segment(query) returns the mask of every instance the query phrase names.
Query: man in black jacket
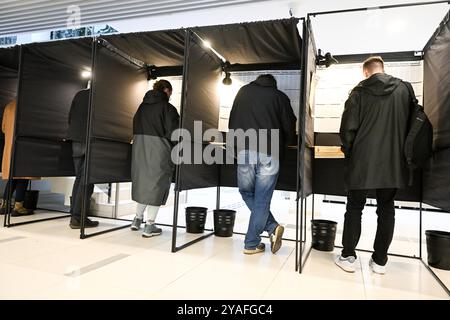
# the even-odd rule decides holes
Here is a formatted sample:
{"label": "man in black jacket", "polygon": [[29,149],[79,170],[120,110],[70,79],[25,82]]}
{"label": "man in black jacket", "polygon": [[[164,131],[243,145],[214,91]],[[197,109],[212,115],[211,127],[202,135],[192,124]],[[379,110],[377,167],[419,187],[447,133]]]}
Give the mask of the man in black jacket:
{"label": "man in black jacket", "polygon": [[[275,78],[271,75],[261,75],[256,80],[240,89],[234,101],[229,121],[229,129],[249,133],[258,140],[252,145],[251,141],[247,144],[238,145],[238,170],[237,174],[239,191],[251,213],[248,230],[245,239],[244,254],[251,254],[264,252],[266,246],[261,241],[261,234],[265,231],[269,234],[272,253],[276,253],[280,248],[284,229],[275,219],[270,211],[270,203],[277,182],[279,171],[279,155],[283,153],[285,144],[291,141],[294,135],[294,131],[296,118],[291,107],[289,98],[282,92],[278,90]],[[236,134],[237,140],[245,137]]]}
{"label": "man in black jacket", "polygon": [[[84,196],[83,192],[85,169],[86,139],[86,134],[88,115],[90,89],[86,89],[78,92],[73,99],[69,115],[69,125],[67,137],[72,143],[73,158],[76,176],[72,192],[71,215],[70,227],[73,229],[79,229],[81,226],[81,220],[82,204]],[[90,184],[87,187],[87,197],[85,200],[86,211],[87,213],[90,206],[90,200],[94,189],[94,185]],[[86,217],[84,226],[90,228],[98,226],[98,221],[92,221]]]}
{"label": "man in black jacket", "polygon": [[387,261],[387,252],[393,237],[395,217],[394,199],[398,189],[406,187],[408,174],[407,164],[403,152],[410,114],[410,103],[411,99],[406,85],[400,80],[384,73],[384,63],[381,57],[369,57],[363,64],[363,71],[366,78],[353,89],[345,105],[340,131],[342,146],[346,159],[345,177],[348,194],[343,236],[343,247],[342,254],[336,260],[336,264],[348,272],[354,272],[356,267],[356,254],[355,249],[360,238],[362,211],[365,205],[368,190],[375,190],[377,202],[378,225],[374,245],[374,252],[369,264],[374,273],[384,274]]}

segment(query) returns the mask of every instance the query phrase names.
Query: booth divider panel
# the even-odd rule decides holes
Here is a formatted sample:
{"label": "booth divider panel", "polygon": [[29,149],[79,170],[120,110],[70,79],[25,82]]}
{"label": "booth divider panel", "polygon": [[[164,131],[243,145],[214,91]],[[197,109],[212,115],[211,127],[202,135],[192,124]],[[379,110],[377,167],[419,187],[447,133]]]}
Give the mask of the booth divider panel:
{"label": "booth divider panel", "polygon": [[20,89],[18,101],[16,124],[16,148],[14,172],[14,176],[43,176],[50,177],[74,175],[70,143],[64,141],[67,136],[68,118],[72,100],[76,93],[87,85],[87,80],[81,78],[81,73],[90,62],[92,39],[79,39],[60,42],[31,44],[23,47],[23,57],[21,68]]}
{"label": "booth divider panel", "polygon": [[434,134],[434,148],[436,152],[430,162],[430,166],[424,171],[423,196],[423,202],[445,210],[450,211],[450,185],[449,181],[450,173],[450,70],[450,10],[440,25],[437,31],[430,40],[425,50],[424,57],[424,108],[433,126]]}
{"label": "booth divider panel", "polygon": [[31,177],[51,177],[74,176],[75,174],[73,163],[71,144],[70,142],[55,141],[32,138],[18,137],[16,141],[14,172],[14,176]]}
{"label": "booth divider panel", "polygon": [[133,137],[133,118],[148,89],[148,84],[146,70],[132,63],[99,44],[96,54],[95,75],[92,96],[92,105],[93,111],[91,145],[89,163],[89,183],[100,183],[127,182],[131,181],[131,141]]}
{"label": "booth divider panel", "polygon": [[425,172],[423,180],[423,202],[425,203],[450,212],[450,185],[449,181],[450,173],[450,148],[437,151],[431,161],[430,168]]}
{"label": "booth divider panel", "polygon": [[91,141],[91,145],[90,172],[89,183],[97,184],[102,183],[106,183],[131,182],[131,167],[132,145],[128,143],[121,143],[93,138]]}
{"label": "booth divider panel", "polygon": [[97,58],[95,68],[95,85],[93,88],[93,110],[92,137],[106,138],[123,142],[131,142],[133,135],[133,118],[148,89],[147,73],[145,69],[134,64],[126,60],[103,46],[99,45],[97,52]]}
{"label": "booth divider panel", "polygon": [[[194,164],[194,146],[201,147],[202,151],[206,146],[203,141],[203,133],[209,129],[218,129],[220,99],[218,89],[219,82],[221,78],[221,61],[213,53],[210,49],[204,47],[200,39],[189,31],[190,41],[186,70],[189,72],[185,76],[186,81],[185,86],[185,99],[182,114],[182,128],[188,130],[191,136],[191,143],[185,140],[185,146],[192,149],[192,155],[191,164],[181,164],[179,174],[179,186],[180,190],[185,190],[197,188],[214,187],[219,185],[219,166],[216,164],[208,165],[203,162],[198,164]],[[194,121],[202,121],[202,130],[196,132],[196,136],[194,130]]]}

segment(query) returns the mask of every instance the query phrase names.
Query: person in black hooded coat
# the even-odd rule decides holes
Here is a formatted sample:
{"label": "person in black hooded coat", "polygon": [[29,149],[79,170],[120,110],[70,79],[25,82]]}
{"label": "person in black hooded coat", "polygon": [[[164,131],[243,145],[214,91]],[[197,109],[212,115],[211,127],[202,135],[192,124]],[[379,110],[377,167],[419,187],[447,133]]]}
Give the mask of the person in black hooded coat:
{"label": "person in black hooded coat", "polygon": [[172,147],[171,136],[173,131],[179,128],[179,116],[175,107],[168,102],[172,92],[172,87],[169,81],[159,80],[154,85],[152,90],[147,92],[133,119],[132,175],[132,199],[138,203],[137,213],[132,225],[131,230],[139,230],[144,218],[144,212],[147,207],[148,220],[143,231],[143,237],[149,237],[161,234],[161,229],[155,226],[155,220],[160,206],[165,204],[167,200],[175,166],[171,160],[171,153]]}
{"label": "person in black hooded coat", "polygon": [[361,215],[367,198],[368,190],[376,190],[378,225],[374,246],[374,252],[370,261],[370,265],[373,271],[379,273],[384,273],[387,260],[387,252],[393,237],[395,219],[394,200],[397,190],[407,186],[408,170],[403,151],[408,129],[411,108],[409,92],[405,84],[401,80],[384,73],[384,63],[381,57],[371,57],[364,62],[363,69],[366,79],[357,85],[351,92],[346,102],[341,124],[340,135],[342,142],[342,148],[346,159],[345,178],[348,195],[347,207],[344,226],[342,255],[336,260],[336,264],[346,271],[354,272],[356,256],[355,250],[361,233]]}

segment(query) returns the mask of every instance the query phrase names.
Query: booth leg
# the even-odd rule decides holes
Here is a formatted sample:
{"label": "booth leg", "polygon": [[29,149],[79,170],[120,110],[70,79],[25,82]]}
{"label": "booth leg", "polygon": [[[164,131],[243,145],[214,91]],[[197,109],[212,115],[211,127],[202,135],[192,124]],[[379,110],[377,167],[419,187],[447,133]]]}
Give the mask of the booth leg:
{"label": "booth leg", "polygon": [[304,239],[302,240],[306,243],[307,224],[307,205],[308,199],[306,196],[305,201],[305,207],[304,211],[305,209],[304,220],[305,218],[304,223],[304,229],[303,233]]}
{"label": "booth leg", "polygon": [[299,244],[298,245],[299,237],[299,203],[298,198],[299,200],[298,193],[297,191],[296,196],[296,226],[295,251],[295,271],[297,272],[299,268],[298,264],[298,260]]}
{"label": "booth leg", "polygon": [[420,202],[419,215],[419,256],[422,260],[422,233],[423,227],[422,223],[423,219],[422,202]]}
{"label": "booth leg", "polygon": [[299,253],[298,261],[299,269],[299,273],[302,273],[302,265],[303,247],[303,210],[304,206],[303,201],[303,197],[301,197],[300,202],[301,200],[300,211],[300,234]]}
{"label": "booth leg", "polygon": [[174,253],[177,251],[176,243],[177,237],[177,228],[178,220],[179,200],[179,191],[177,190],[175,191],[174,204],[173,222],[172,231],[172,245],[171,252]]}
{"label": "booth leg", "polygon": [[219,210],[220,208],[220,202],[221,190],[220,186],[217,187],[216,196],[216,209]]}
{"label": "booth leg", "polygon": [[118,215],[119,204],[120,190],[120,184],[118,183],[116,183],[115,201],[114,212],[114,218],[117,219]]}

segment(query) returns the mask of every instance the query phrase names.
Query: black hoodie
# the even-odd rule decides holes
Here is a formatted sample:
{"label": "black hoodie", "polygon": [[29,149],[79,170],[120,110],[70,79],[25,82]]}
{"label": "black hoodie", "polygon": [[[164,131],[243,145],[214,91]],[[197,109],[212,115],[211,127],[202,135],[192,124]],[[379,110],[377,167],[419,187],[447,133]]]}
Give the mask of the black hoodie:
{"label": "black hoodie", "polygon": [[[281,149],[287,144],[294,141],[295,133],[295,124],[296,118],[291,106],[290,101],[286,94],[276,88],[271,82],[262,78],[256,80],[241,88],[235,98],[229,120],[229,129],[241,129],[245,131],[252,129],[258,130],[263,129],[268,129],[267,140],[268,143],[267,150],[269,154],[271,153],[270,134],[271,129],[279,129],[279,147]],[[281,156],[283,156],[283,150],[279,150]]]}
{"label": "black hoodie", "polygon": [[340,133],[343,150],[347,158],[346,173],[346,180],[347,188],[351,190],[360,189],[400,188],[406,187],[408,172],[403,150],[408,128],[410,109],[410,99],[407,87],[401,80],[383,73],[377,73],[360,83],[354,88],[345,104],[345,108],[342,118]]}

